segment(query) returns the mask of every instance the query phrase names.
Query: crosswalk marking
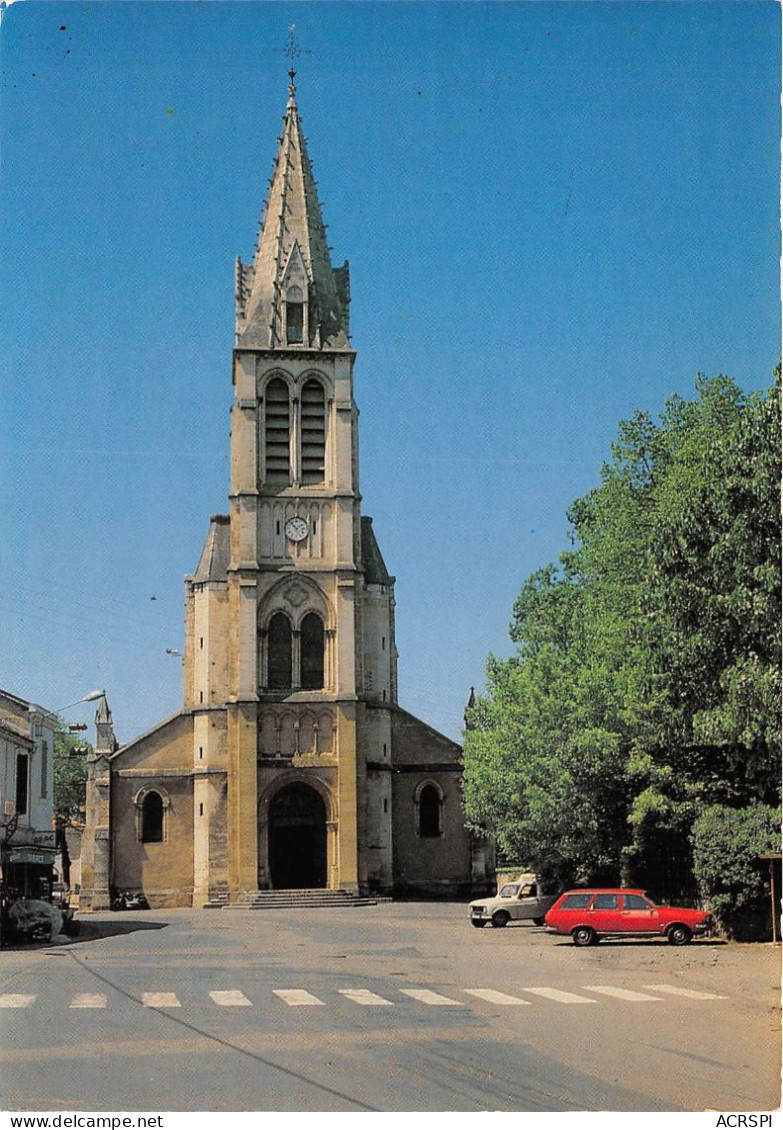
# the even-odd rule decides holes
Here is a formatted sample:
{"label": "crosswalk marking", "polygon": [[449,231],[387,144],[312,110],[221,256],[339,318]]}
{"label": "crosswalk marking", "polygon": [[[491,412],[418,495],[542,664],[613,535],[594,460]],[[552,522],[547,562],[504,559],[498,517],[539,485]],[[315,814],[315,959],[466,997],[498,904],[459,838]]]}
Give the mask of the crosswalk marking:
{"label": "crosswalk marking", "polygon": [[337,991],[355,1003],[362,1006],[392,1006],[392,1002],[366,989],[341,989]]}
{"label": "crosswalk marking", "polygon": [[696,1000],[723,1000],[728,998],[721,995],[663,984],[657,985],[646,985],[642,987],[655,991],[673,994]]}
{"label": "crosswalk marking", "polygon": [[530,993],[565,1004],[577,1004],[598,1003],[590,998],[588,998],[572,993],[549,987],[533,987],[523,986],[523,991]]}
{"label": "crosswalk marking", "polygon": [[107,999],[105,994],[95,993],[79,993],[74,996],[69,1007],[72,1009],[101,1009],[107,1007]]}
{"label": "crosswalk marking", "polygon": [[142,1002],[145,1007],[164,1008],[171,1008],[180,1007],[180,1002],[174,992],[147,992],[142,994]]}
{"label": "crosswalk marking", "polygon": [[622,1000],[637,1002],[654,1001],[661,1001],[662,998],[618,987],[610,986],[583,986],[587,991],[599,993]]}
{"label": "crosswalk marking", "polygon": [[454,1000],[430,990],[426,989],[400,989],[402,993],[424,1004],[435,1006],[449,1005],[454,1006],[459,1006],[460,1002]]}
{"label": "crosswalk marking", "polygon": [[30,1006],[36,999],[36,995],[12,994],[4,994],[0,996],[0,1008],[25,1008]]}
{"label": "crosswalk marking", "polygon": [[492,989],[464,989],[465,993],[494,1004],[503,1005],[528,1005],[532,1002]]}
{"label": "crosswalk marking", "polygon": [[[666,996],[674,996],[688,1001],[729,1000],[725,995],[668,984],[645,984],[633,989],[611,985],[580,985],[585,995],[553,986],[518,986],[523,997],[490,988],[459,988],[458,993],[491,1005],[508,1006],[525,1006],[535,1003],[528,998],[532,996],[566,1005],[607,1003],[607,998],[620,1002],[652,1002],[665,1000]],[[406,997],[425,1007],[435,1006],[468,1007],[472,1002],[453,998],[425,987],[401,988],[396,985],[389,988],[389,999],[365,988],[336,989],[332,987],[324,988],[325,1000],[302,988],[272,989],[271,993],[288,1006],[335,1007],[335,992],[352,1003],[364,1007],[392,1007]],[[219,1007],[263,1007],[263,1001],[250,999],[239,989],[217,989],[208,991],[211,1002]],[[109,1002],[106,993],[79,992],[71,995],[70,1005],[62,1004],[70,1009],[92,1010],[118,1006],[118,1001]],[[170,1009],[183,1007],[175,992],[143,992],[140,1002],[147,1008]],[[0,1009],[26,1009],[39,999],[38,993],[0,993]],[[271,992],[267,987],[262,996]]]}
{"label": "crosswalk marking", "polygon": [[215,991],[210,991],[210,996],[214,1002],[220,1006],[229,1007],[243,1007],[252,1006],[252,1002],[240,991],[236,990],[217,990]]}
{"label": "crosswalk marking", "polygon": [[290,1006],[325,1006],[325,1002],[306,991],[301,989],[276,989],[272,992]]}

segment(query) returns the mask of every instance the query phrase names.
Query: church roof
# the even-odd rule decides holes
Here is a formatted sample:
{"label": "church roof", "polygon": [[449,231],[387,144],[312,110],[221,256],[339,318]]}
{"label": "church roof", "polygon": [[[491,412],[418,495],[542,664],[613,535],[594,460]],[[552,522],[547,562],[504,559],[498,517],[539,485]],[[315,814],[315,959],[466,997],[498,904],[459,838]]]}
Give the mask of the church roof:
{"label": "church roof", "polygon": [[388,585],[394,583],[394,579],[388,572],[372,528],[372,517],[363,516],[361,520],[361,554],[362,568],[366,584],[379,584]]}
{"label": "church roof", "polygon": [[197,582],[214,581],[222,581],[226,580],[230,554],[230,540],[229,517],[224,515],[212,515],[209,530],[193,580]]}
{"label": "church roof", "polygon": [[284,307],[289,287],[298,287],[306,304],[305,337],[299,344],[303,348],[350,350],[348,335],[348,308],[349,298],[348,263],[336,270],[332,267],[324,222],[296,101],[292,70],[287,107],[253,262],[247,265],[237,258],[236,282],[237,345],[258,348],[287,348],[284,320]]}

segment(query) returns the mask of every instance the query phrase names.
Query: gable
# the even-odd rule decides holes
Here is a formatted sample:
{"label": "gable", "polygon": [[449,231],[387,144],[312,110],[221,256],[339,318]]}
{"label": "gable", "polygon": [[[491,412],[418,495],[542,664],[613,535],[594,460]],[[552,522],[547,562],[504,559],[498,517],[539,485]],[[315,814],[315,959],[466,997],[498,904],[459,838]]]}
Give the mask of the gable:
{"label": "gable", "polygon": [[186,772],[192,769],[193,755],[193,716],[181,711],[161,723],[156,727],[123,746],[111,758],[112,772],[136,768],[153,770],[162,769],[178,769]]}
{"label": "gable", "polygon": [[392,764],[398,767],[413,764],[425,766],[447,764],[461,768],[462,760],[462,747],[424,722],[404,710],[398,708],[392,711]]}

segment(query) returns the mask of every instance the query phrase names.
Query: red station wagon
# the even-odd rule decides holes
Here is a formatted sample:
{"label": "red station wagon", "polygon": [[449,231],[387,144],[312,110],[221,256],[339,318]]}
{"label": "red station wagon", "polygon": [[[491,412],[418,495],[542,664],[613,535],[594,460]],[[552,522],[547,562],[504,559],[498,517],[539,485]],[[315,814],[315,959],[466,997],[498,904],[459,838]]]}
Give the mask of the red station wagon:
{"label": "red station wagon", "polygon": [[676,907],[656,905],[641,889],[581,889],[565,892],[545,915],[545,922],[551,932],[571,935],[575,945],[588,946],[597,943],[602,936],[617,935],[642,936],[665,936],[672,945],[688,944],[694,934],[704,933],[708,929],[711,919],[708,912]]}

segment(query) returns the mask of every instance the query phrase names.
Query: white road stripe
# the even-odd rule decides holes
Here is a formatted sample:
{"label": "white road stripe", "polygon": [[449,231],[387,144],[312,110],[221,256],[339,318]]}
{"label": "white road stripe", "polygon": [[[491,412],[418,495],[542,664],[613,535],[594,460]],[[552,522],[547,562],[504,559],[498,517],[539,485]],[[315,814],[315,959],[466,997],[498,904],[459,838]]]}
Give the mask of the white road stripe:
{"label": "white road stripe", "polygon": [[171,1008],[180,1007],[180,1002],[177,997],[173,992],[147,992],[142,994],[142,1002],[144,1007],[165,1008]]}
{"label": "white road stripe", "polygon": [[596,985],[590,986],[583,986],[587,991],[596,992],[621,1000],[637,1002],[654,1001],[661,1001],[662,997],[657,997],[623,988],[611,986],[600,986]]}
{"label": "white road stripe", "polygon": [[683,988],[670,985],[663,984],[661,985],[646,985],[642,987],[655,991],[673,994],[696,1000],[700,1000],[719,999],[723,1000],[728,999],[726,996]]}
{"label": "white road stripe", "polygon": [[210,991],[210,996],[215,1003],[224,1007],[252,1006],[252,1002],[240,991],[236,990],[223,990],[221,991]]}
{"label": "white road stripe", "polygon": [[460,1002],[447,997],[427,989],[400,989],[402,993],[424,1004],[436,1006],[445,1005],[460,1006]]}
{"label": "white road stripe", "polygon": [[530,993],[565,1004],[576,1004],[597,1003],[596,1001],[576,994],[549,987],[533,987],[523,986],[523,991]]}
{"label": "white road stripe", "polygon": [[279,989],[272,992],[290,1006],[325,1006],[325,1002],[306,991],[301,989]]}
{"label": "white road stripe", "polygon": [[491,1003],[501,1005],[529,1005],[531,1002],[491,989],[465,989],[464,991],[468,994]]}
{"label": "white road stripe", "polygon": [[341,989],[337,991],[358,1005],[367,1006],[391,1006],[392,1002],[375,994],[368,990],[364,989]]}
{"label": "white road stripe", "polygon": [[12,994],[4,994],[0,996],[0,1008],[25,1008],[30,1006],[36,999],[36,995]]}
{"label": "white road stripe", "polygon": [[96,1009],[106,1008],[107,1004],[107,999],[105,994],[80,993],[74,996],[69,1007],[72,1009]]}

